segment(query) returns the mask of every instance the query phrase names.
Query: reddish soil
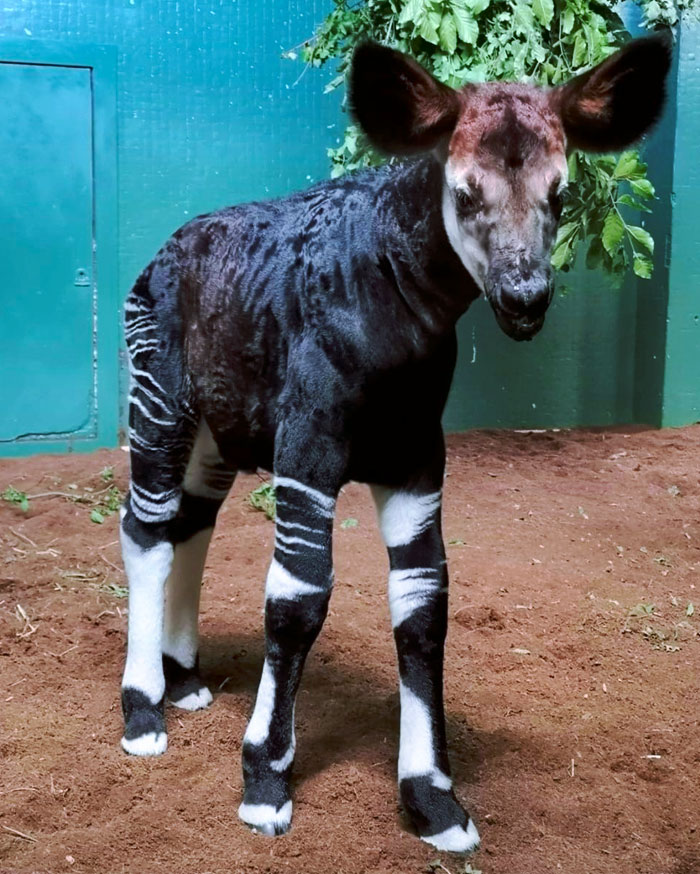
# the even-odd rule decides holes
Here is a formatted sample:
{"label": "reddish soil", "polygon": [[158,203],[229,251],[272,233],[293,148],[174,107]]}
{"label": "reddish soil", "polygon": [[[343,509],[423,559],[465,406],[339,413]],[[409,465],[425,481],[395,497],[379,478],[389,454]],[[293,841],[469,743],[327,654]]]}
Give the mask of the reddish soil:
{"label": "reddish soil", "polygon": [[[697,571],[700,560],[700,426],[673,431],[522,433],[477,432],[451,438],[445,496],[445,533],[451,572],[450,619],[446,667],[446,698],[451,755],[457,790],[478,823],[484,843],[468,864],[486,874],[697,874],[700,870],[700,590]],[[387,564],[366,488],[350,484],[340,497],[336,541],[336,586],[327,623],[309,659],[299,700],[294,823],[289,835],[274,840],[250,833],[235,817],[241,793],[240,747],[261,664],[263,582],[273,542],[273,525],[246,501],[258,478],[242,476],[222,511],[205,577],[201,626],[203,671],[216,697],[211,709],[191,714],[169,709],[170,748],[164,758],[130,759],[120,751],[119,683],[124,647],[125,607],[115,514],[99,525],[90,520],[91,505],[57,496],[33,499],[27,512],[0,500],[0,662],[2,778],[0,786],[0,872],[129,872],[345,874],[466,870],[464,860],[434,851],[405,830],[395,790],[398,711],[396,671],[385,591]],[[99,471],[113,464],[118,487],[127,487],[127,454],[103,451],[93,454],[0,461],[0,491],[10,484],[30,495],[53,490],[88,496],[105,487]]]}

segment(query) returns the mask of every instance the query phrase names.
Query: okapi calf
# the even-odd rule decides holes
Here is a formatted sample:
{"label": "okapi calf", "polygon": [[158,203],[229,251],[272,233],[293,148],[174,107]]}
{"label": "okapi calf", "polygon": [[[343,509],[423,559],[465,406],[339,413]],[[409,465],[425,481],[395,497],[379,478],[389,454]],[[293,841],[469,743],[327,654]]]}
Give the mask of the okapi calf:
{"label": "okapi calf", "polygon": [[398,656],[401,715],[398,772],[402,805],[420,837],[441,850],[468,851],[478,845],[478,831],[452,792],[443,713],[443,646],[446,633],[448,576],[441,532],[441,497],[445,460],[441,417],[456,360],[455,322],[483,290],[503,330],[516,340],[530,339],[541,328],[552,294],[550,256],[567,179],[567,149],[613,150],[637,141],[660,114],[670,51],[665,39],[636,40],[583,76],[551,91],[509,82],[446,88],[409,57],[372,43],[357,49],[348,86],[354,115],[373,144],[391,155],[417,156],[414,160],[327,182],[283,199],[233,207],[197,218],[177,231],[138,279],[126,303],[126,334],[131,362],[130,425],[132,479],[120,530],[130,593],[128,651],[123,679],[124,749],[134,755],[158,755],[166,750],[164,698],[187,710],[202,708],[213,700],[198,671],[198,606],[202,571],[216,516],[238,470],[273,470],[277,493],[276,541],[265,589],[265,657],[258,693],[243,745],[244,796],[238,816],[264,834],[283,834],[291,823],[290,776],[295,753],[294,706],[305,658],[325,619],[333,582],[331,543],[336,495],[349,479],[371,484],[389,557],[389,602]]}

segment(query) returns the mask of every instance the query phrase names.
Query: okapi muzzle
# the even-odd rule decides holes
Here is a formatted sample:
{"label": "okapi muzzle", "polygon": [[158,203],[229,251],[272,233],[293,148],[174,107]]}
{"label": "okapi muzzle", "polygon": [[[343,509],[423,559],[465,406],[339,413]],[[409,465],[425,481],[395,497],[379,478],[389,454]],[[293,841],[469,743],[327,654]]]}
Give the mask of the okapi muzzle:
{"label": "okapi muzzle", "polygon": [[554,288],[551,268],[540,259],[535,261],[523,256],[516,256],[511,260],[497,261],[491,265],[486,278],[485,294],[491,305],[500,328],[511,338],[519,341],[532,339],[543,326],[546,312],[551,302]]}

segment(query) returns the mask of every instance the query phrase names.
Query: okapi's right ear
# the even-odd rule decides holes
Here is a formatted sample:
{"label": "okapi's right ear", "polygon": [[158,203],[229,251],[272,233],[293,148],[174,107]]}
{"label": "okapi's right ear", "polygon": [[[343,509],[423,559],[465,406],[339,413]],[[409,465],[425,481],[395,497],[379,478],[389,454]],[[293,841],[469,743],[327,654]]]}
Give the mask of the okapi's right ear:
{"label": "okapi's right ear", "polygon": [[349,102],[352,114],[371,142],[378,149],[392,155],[408,155],[431,149],[452,132],[460,112],[460,104],[457,92],[441,83],[410,57],[395,50],[368,41],[358,46],[354,53],[349,81]]}
{"label": "okapi's right ear", "polygon": [[665,83],[671,60],[671,41],[667,35],[656,35],[632,41],[594,68],[552,91],[553,105],[560,115],[569,146],[591,152],[616,151],[630,146],[652,127],[662,112],[666,90]]}

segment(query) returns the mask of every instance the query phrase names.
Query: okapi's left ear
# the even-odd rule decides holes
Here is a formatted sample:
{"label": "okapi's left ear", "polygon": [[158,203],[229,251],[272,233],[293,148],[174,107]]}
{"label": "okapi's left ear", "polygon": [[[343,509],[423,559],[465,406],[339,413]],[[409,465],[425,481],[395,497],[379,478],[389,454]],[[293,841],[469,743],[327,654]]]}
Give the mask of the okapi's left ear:
{"label": "okapi's left ear", "polygon": [[368,41],[360,45],[354,52],[348,91],[350,108],[355,118],[374,146],[380,150],[393,155],[407,155],[432,149],[453,131],[460,111],[460,104],[457,92],[437,80],[412,58],[397,51]]}
{"label": "okapi's left ear", "polygon": [[558,110],[570,147],[592,152],[616,151],[631,145],[650,129],[660,116],[665,100],[665,82],[671,59],[671,41],[666,35],[656,35],[632,41],[596,67],[552,91],[553,106]]}

